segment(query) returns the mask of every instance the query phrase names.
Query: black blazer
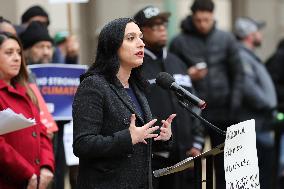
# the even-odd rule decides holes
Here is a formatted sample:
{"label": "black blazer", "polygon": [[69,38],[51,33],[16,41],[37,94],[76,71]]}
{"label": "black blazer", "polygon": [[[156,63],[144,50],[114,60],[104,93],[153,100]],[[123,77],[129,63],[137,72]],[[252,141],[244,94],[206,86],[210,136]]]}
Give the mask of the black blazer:
{"label": "black blazer", "polygon": [[149,139],[147,145],[140,143],[133,146],[129,129],[131,114],[136,114],[136,126],[141,126],[151,120],[152,116],[146,98],[143,93],[134,83],[130,82],[131,86],[135,93],[145,116],[143,118],[136,109],[130,98],[118,79],[115,84],[111,84],[101,75],[95,74],[84,79],[80,85],[75,96],[73,104],[74,139],[73,148],[74,154],[78,157],[80,162],[79,167],[79,174],[77,184],[77,189],[136,189],[141,188],[145,189],[151,188],[151,142]]}

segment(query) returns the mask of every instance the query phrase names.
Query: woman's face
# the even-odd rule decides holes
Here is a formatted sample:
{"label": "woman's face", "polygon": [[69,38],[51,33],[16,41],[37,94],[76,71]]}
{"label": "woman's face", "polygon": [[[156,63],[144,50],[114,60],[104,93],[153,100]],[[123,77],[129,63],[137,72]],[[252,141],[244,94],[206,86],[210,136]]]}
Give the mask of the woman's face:
{"label": "woman's face", "polygon": [[2,44],[0,47],[0,79],[4,80],[5,82],[10,83],[11,79],[18,75],[20,69],[21,63],[21,49],[17,41],[13,39],[6,39]]}
{"label": "woman's face", "polygon": [[144,51],[144,47],[145,45],[142,40],[143,35],[139,28],[135,23],[131,22],[126,25],[124,37],[123,42],[121,46],[118,51],[118,55],[120,60],[120,66],[127,69],[131,69],[139,66],[143,63]]}

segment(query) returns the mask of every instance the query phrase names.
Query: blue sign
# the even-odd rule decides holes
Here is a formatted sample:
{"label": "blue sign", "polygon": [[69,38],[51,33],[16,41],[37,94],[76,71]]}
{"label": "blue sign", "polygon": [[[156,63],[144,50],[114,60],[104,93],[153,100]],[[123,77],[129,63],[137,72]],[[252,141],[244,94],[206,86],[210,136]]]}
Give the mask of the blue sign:
{"label": "blue sign", "polygon": [[72,105],[74,96],[78,87],[80,83],[80,75],[86,72],[88,66],[84,65],[57,64],[36,64],[27,66],[36,77],[36,82],[43,97],[47,105],[49,111],[53,116],[54,120],[72,120]]}

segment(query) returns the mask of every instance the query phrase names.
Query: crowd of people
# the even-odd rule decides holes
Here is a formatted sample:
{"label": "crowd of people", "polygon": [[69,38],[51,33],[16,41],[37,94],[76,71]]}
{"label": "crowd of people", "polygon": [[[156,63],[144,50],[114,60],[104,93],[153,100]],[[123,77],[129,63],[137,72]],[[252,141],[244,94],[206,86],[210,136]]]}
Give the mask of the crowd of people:
{"label": "crowd of people", "polygon": [[[192,111],[201,116],[224,131],[231,125],[254,118],[256,122],[256,141],[261,189],[270,189],[273,185],[273,176],[275,165],[273,159],[276,151],[273,136],[275,119],[278,112],[283,112],[282,66],[284,57],[282,40],[273,56],[265,64],[258,56],[255,50],[260,47],[263,40],[261,30],[266,23],[246,17],[240,17],[235,20],[233,33],[218,29],[214,15],[215,6],[212,0],[195,0],[190,7],[191,12],[180,24],[181,32],[169,42],[167,28],[171,13],[150,5],[139,10],[130,18],[120,18],[107,23],[99,33],[95,62],[91,64],[87,72],[81,76],[81,82],[74,98],[73,107],[73,120],[74,132],[73,151],[80,161],[79,165],[69,167],[71,188],[94,188],[165,189],[183,189],[194,188],[194,175],[192,169],[153,179],[152,171],[173,165],[187,158],[200,155],[204,148],[205,138],[208,134],[213,147],[225,142],[225,137],[206,127],[180,105],[180,99],[173,92],[162,89],[157,85],[155,80],[158,73],[166,72],[173,76],[175,82],[207,102],[208,107],[202,111],[195,106],[191,106]],[[40,112],[37,98],[28,83],[36,82],[36,77],[28,69],[26,65],[51,63],[78,64],[79,46],[76,36],[70,34],[66,31],[57,32],[53,38],[50,34],[48,27],[50,23],[48,14],[41,6],[32,6],[23,13],[20,25],[14,25],[4,17],[0,17],[0,110],[10,108],[17,113],[21,113],[27,118],[35,118],[36,124],[31,127],[6,134],[0,135],[0,188],[7,189],[21,188],[36,189],[54,188],[63,189],[66,166],[63,144],[63,128],[67,121],[56,121],[59,129],[56,133],[49,133],[40,119]],[[221,152],[214,160],[217,189],[225,189],[224,156]],[[278,187],[284,184],[284,136],[281,141]]]}

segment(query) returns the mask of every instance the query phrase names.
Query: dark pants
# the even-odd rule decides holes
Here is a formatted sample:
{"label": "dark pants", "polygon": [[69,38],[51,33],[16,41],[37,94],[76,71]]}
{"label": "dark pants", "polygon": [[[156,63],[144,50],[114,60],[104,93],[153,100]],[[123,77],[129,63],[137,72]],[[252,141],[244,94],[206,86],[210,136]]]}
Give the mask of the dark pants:
{"label": "dark pants", "polygon": [[267,146],[257,141],[256,145],[257,145],[258,162],[259,166],[259,178],[261,189],[271,189],[273,180],[272,176],[274,171],[273,168],[273,160],[275,159],[274,156],[275,152],[273,151],[275,150],[273,146]]}
{"label": "dark pants", "polygon": [[54,145],[55,159],[55,171],[54,178],[53,189],[64,189],[64,185],[65,175],[69,168],[69,179],[71,187],[71,189],[75,189],[78,172],[78,166],[67,166],[66,163],[64,147],[63,140],[63,134],[64,124],[68,123],[70,121],[57,121],[58,128],[59,128],[58,132],[54,135],[54,139],[53,141]]}

